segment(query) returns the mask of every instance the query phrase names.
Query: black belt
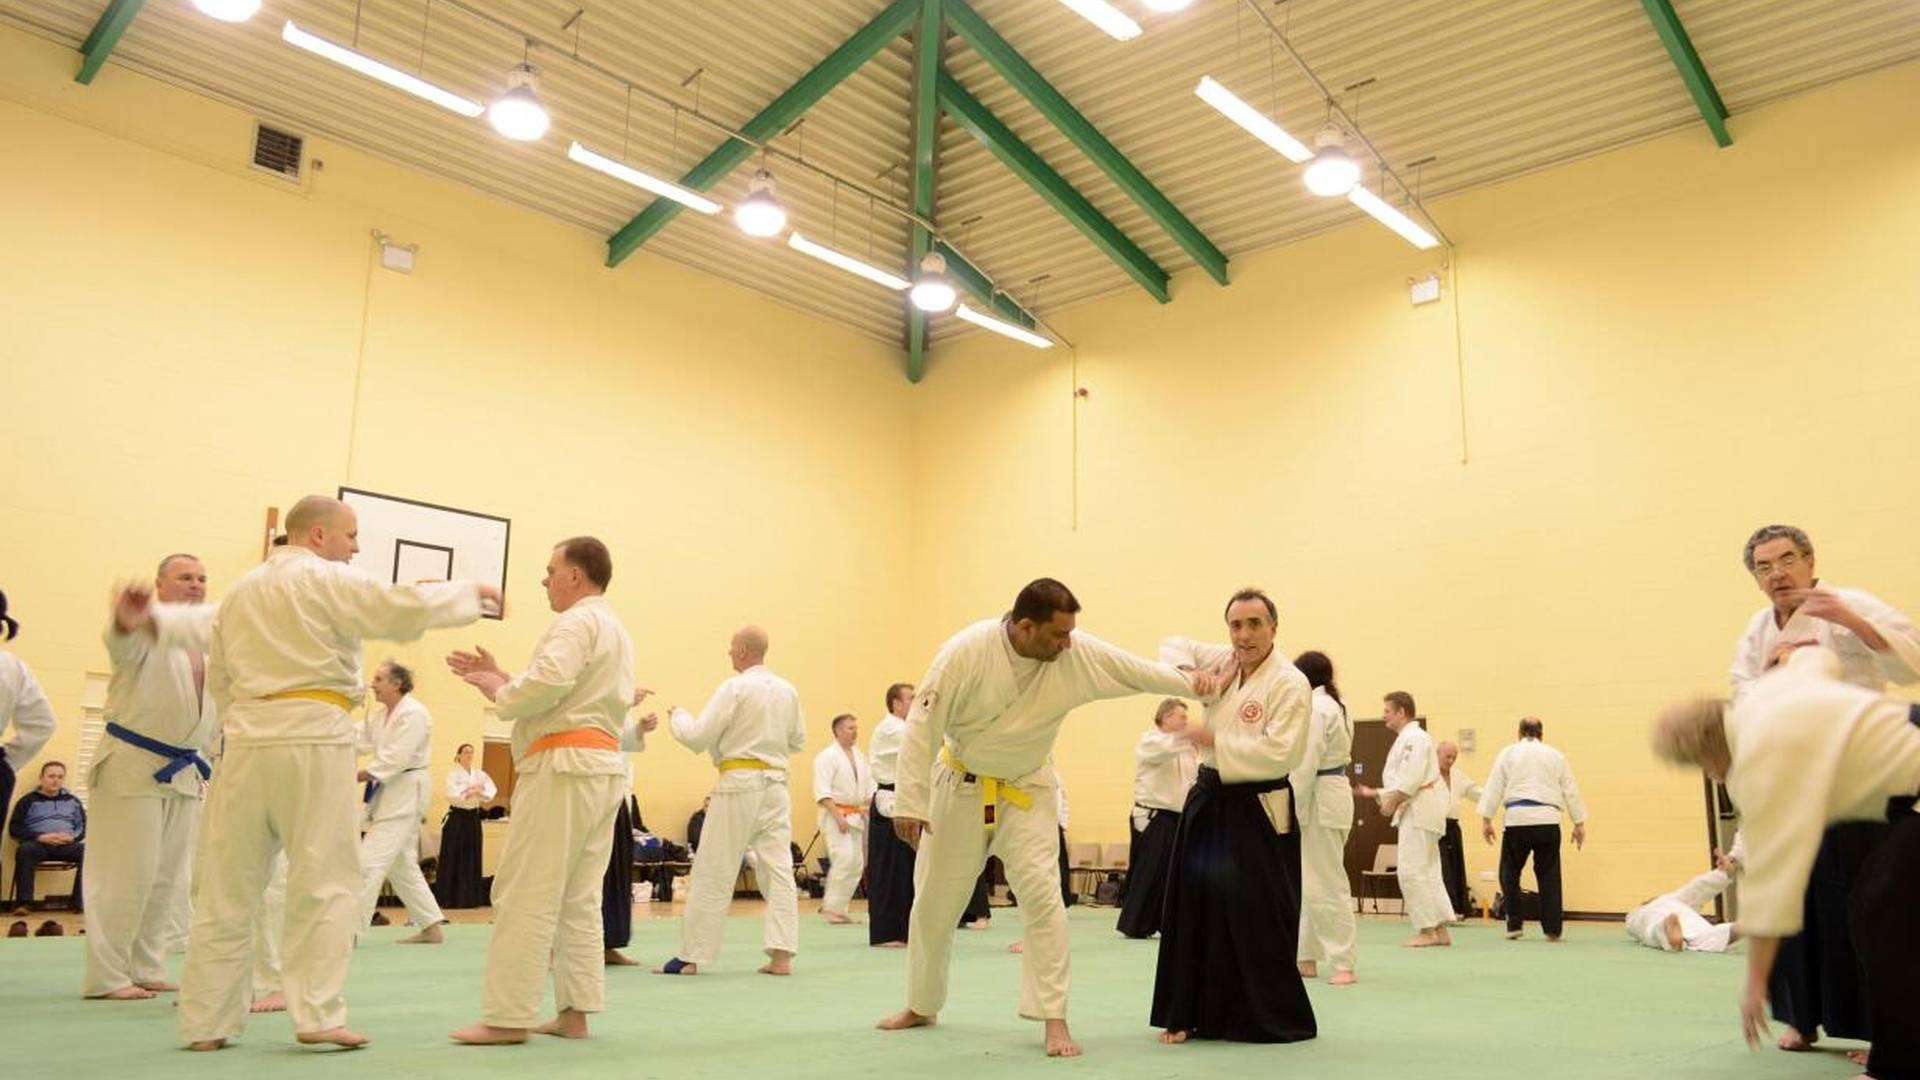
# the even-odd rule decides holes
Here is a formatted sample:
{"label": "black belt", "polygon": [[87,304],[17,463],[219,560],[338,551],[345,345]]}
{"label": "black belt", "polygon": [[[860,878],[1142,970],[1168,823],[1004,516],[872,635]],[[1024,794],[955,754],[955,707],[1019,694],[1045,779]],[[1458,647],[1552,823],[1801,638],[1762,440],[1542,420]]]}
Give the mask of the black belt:
{"label": "black belt", "polygon": [[1248,792],[1259,794],[1285,789],[1291,789],[1290,778],[1283,776],[1273,779],[1226,783],[1221,780],[1218,770],[1213,767],[1203,765],[1199,767],[1196,784],[1213,789],[1230,788],[1238,792]]}
{"label": "black belt", "polygon": [[1314,774],[1319,777],[1332,776],[1340,775],[1344,774],[1350,763],[1341,765],[1321,768]]}
{"label": "black belt", "polygon": [[889,783],[877,783],[876,786],[877,790],[884,791],[895,791],[895,784]]}

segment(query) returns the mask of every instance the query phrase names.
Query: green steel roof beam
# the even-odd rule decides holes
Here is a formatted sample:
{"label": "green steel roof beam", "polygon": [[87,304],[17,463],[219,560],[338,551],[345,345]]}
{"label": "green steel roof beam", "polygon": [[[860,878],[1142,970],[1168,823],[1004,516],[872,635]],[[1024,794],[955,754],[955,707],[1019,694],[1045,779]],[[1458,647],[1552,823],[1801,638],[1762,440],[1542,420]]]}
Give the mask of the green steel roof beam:
{"label": "green steel roof beam", "polygon": [[89,86],[144,4],[144,0],[112,0],[80,48],[83,58],[75,80]]}
{"label": "green steel roof beam", "polygon": [[991,309],[993,315],[1029,329],[1034,329],[1036,319],[1010,295],[1003,291],[996,292],[990,280],[971,263],[943,241],[935,239],[933,250],[941,254],[946,261],[948,279],[958,288]]}
{"label": "green steel roof beam", "polygon": [[[907,29],[921,10],[922,0],[896,0],[750,120],[740,129],[747,137],[763,143],[784,131],[825,95]],[[618,266],[679,214],[684,207],[670,200],[657,199],[608,240],[607,266]],[[754,153],[754,145],[730,138],[684,175],[679,184],[697,191],[707,191]]]}
{"label": "green steel roof beam", "polygon": [[1670,0],[1641,0],[1643,7],[1718,145],[1723,148],[1730,146],[1733,140],[1725,122],[1730,115]]}
{"label": "green steel roof beam", "polygon": [[945,70],[939,73],[939,97],[943,109],[1002,162],[1160,302],[1169,302],[1168,274],[1089,201]]}
{"label": "green steel roof beam", "polygon": [[[944,24],[942,0],[919,0],[913,71],[913,154],[911,175],[913,209],[922,219],[931,220],[934,212],[938,110],[937,89]],[[917,384],[925,374],[928,331],[927,313],[908,303],[908,380]],[[933,237],[918,220],[911,227],[910,271],[917,273],[920,259],[932,249]]]}
{"label": "green steel roof beam", "polygon": [[963,0],[946,0],[947,17],[958,35],[966,42],[1132,199],[1194,259],[1216,282],[1227,284],[1227,257],[1059,92]]}

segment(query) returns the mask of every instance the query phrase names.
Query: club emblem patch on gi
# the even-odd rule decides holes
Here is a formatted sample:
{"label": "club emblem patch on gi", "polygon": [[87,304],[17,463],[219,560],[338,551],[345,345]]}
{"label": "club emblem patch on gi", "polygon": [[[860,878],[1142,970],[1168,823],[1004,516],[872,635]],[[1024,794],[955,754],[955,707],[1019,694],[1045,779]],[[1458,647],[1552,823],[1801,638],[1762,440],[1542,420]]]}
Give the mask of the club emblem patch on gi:
{"label": "club emblem patch on gi", "polygon": [[938,692],[933,689],[928,689],[921,695],[920,702],[922,708],[928,710],[932,710],[937,702]]}
{"label": "club emblem patch on gi", "polygon": [[1249,723],[1258,723],[1263,717],[1263,708],[1259,702],[1249,700],[1241,708],[1239,714],[1243,721]]}

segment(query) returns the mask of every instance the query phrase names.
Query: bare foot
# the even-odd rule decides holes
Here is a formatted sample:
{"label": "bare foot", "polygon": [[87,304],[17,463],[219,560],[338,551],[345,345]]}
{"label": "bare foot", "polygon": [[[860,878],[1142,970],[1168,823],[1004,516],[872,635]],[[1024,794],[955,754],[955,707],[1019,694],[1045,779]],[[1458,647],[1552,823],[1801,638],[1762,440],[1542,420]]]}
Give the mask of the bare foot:
{"label": "bare foot", "polygon": [[1810,1050],[1815,1040],[1806,1038],[1800,1031],[1789,1025],[1784,1028],[1783,1032],[1777,1041],[1778,1048],[1785,1051],[1800,1052]]}
{"label": "bare foot", "polygon": [[990,919],[978,919],[965,922],[961,925],[961,929],[974,930],[985,930],[990,928],[991,923]]}
{"label": "bare foot", "polygon": [[287,1009],[286,999],[282,993],[276,991],[254,1000],[249,1007],[249,1013],[266,1013],[281,1012]]}
{"label": "bare foot", "polygon": [[1868,1051],[1860,1050],[1849,1050],[1845,1055],[1850,1062],[1856,1065],[1864,1067],[1868,1061]]}
{"label": "bare foot", "polygon": [[467,1045],[513,1045],[526,1043],[529,1030],[521,1028],[498,1027],[482,1022],[467,1026],[449,1034],[453,1041]]}
{"label": "bare foot", "polygon": [[94,1000],[144,1000],[153,998],[157,995],[153,991],[137,986],[125,986],[106,993],[92,996]]}
{"label": "bare foot", "polygon": [[584,1039],[588,1037],[587,1014],[573,1009],[560,1010],[554,1019],[533,1029],[534,1033],[549,1035],[570,1039]]}
{"label": "bare foot", "polygon": [[896,949],[906,948],[909,944],[904,941],[892,941],[879,943],[873,947],[879,948]]}
{"label": "bare foot", "polygon": [[357,1049],[366,1045],[369,1041],[368,1037],[343,1027],[337,1027],[313,1032],[296,1032],[296,1041],[305,1045],[330,1045],[346,1049]]}
{"label": "bare foot", "polygon": [[1523,937],[1524,931],[1518,930],[1512,930],[1505,933],[1506,940],[1519,940]]}
{"label": "bare foot", "polygon": [[1410,948],[1419,948],[1436,947],[1445,943],[1429,930],[1424,930],[1417,933],[1405,942],[1404,946]]}
{"label": "bare foot", "polygon": [[1318,977],[1317,972],[1317,963],[1313,961],[1298,962],[1298,972],[1303,979],[1314,979]]}
{"label": "bare foot", "polygon": [[197,1052],[217,1051],[226,1047],[227,1041],[224,1037],[218,1039],[202,1040],[189,1043],[187,1049]]}
{"label": "bare foot", "polygon": [[1081,1046],[1071,1038],[1065,1019],[1048,1019],[1044,1021],[1046,1052],[1048,1057],[1076,1057],[1082,1055]]}
{"label": "bare foot", "polygon": [[135,984],[139,988],[157,993],[177,992],[179,988],[177,984],[162,980],[139,982]]}
{"label": "bare foot", "polygon": [[1189,1033],[1185,1031],[1176,1031],[1168,1030],[1161,1033],[1158,1040],[1164,1044],[1176,1045],[1185,1043],[1189,1037]]}
{"label": "bare foot", "polygon": [[1329,979],[1329,986],[1340,986],[1351,985],[1357,982],[1357,977],[1352,970],[1336,970]]}
{"label": "bare foot", "polygon": [[1008,946],[1007,952],[1014,954],[1022,954],[1024,951],[1024,940],[1017,940]]}
{"label": "bare foot", "polygon": [[604,956],[604,962],[606,966],[639,966],[639,962],[623,954],[617,949],[606,949]]}
{"label": "bare foot", "polygon": [[399,939],[398,944],[441,944],[444,940],[441,924],[437,923],[426,927],[412,935]]}
{"label": "bare foot", "polygon": [[882,1020],[875,1026],[880,1030],[890,1031],[933,1026],[936,1022],[936,1016],[919,1014],[909,1009],[905,1009]]}
{"label": "bare foot", "polygon": [[833,925],[849,925],[854,922],[850,917],[842,913],[824,911],[824,909],[821,914],[826,922]]}
{"label": "bare foot", "polygon": [[1450,932],[1445,925],[1440,925],[1433,930],[1439,946],[1450,946],[1452,943]]}
{"label": "bare foot", "polygon": [[779,976],[792,975],[792,953],[781,950],[769,950],[769,961],[757,969],[758,973]]}
{"label": "bare foot", "polygon": [[691,962],[682,961],[677,958],[674,958],[653,969],[655,974],[676,975],[682,975],[689,976],[698,974],[698,965]]}
{"label": "bare foot", "polygon": [[1550,943],[1561,943],[1563,939],[1562,935],[1550,934],[1545,936],[1545,940]]}

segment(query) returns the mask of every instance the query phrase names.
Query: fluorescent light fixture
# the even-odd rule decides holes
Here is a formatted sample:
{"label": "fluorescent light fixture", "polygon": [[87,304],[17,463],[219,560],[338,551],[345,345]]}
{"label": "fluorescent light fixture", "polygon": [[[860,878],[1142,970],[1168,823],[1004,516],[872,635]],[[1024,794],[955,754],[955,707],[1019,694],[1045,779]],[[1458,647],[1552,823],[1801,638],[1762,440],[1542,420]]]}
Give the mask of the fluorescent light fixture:
{"label": "fluorescent light fixture", "polygon": [[259,11],[262,0],[193,0],[195,7],[202,13],[218,20],[236,23],[246,21]]}
{"label": "fluorescent light fixture", "polygon": [[789,234],[788,246],[794,250],[896,291],[905,291],[912,285],[908,280],[803,237],[798,231]]}
{"label": "fluorescent light fixture", "polygon": [[1295,163],[1304,163],[1314,158],[1314,152],[1267,117],[1228,90],[1211,76],[1202,78],[1196,88],[1197,95],[1229,119]]}
{"label": "fluorescent light fixture", "polygon": [[1364,186],[1356,186],[1347,193],[1348,200],[1420,249],[1425,250],[1439,246],[1439,241],[1428,231]]}
{"label": "fluorescent light fixture", "polygon": [[1138,37],[1142,33],[1141,26],[1105,0],[1060,0],[1060,2],[1116,39],[1124,41]]}
{"label": "fluorescent light fixture", "polygon": [[1050,339],[1030,331],[1013,323],[986,315],[965,304],[960,304],[955,311],[957,317],[978,327],[1013,339],[1038,348],[1050,348],[1053,343]]}
{"label": "fluorescent light fixture", "polygon": [[568,153],[569,159],[658,196],[677,202],[689,208],[705,214],[718,214],[722,208],[721,204],[680,186],[653,176],[591,150],[576,141],[571,143]]}
{"label": "fluorescent light fixture", "polygon": [[281,36],[285,42],[310,52],[467,117],[480,117],[486,110],[482,104],[453,93],[417,77],[301,29],[291,21],[286,21]]}
{"label": "fluorescent light fixture", "polygon": [[487,112],[489,121],[498,133],[512,140],[526,142],[536,141],[545,134],[552,118],[536,94],[537,77],[531,65],[521,64],[508,73],[508,89],[491,103]]}

